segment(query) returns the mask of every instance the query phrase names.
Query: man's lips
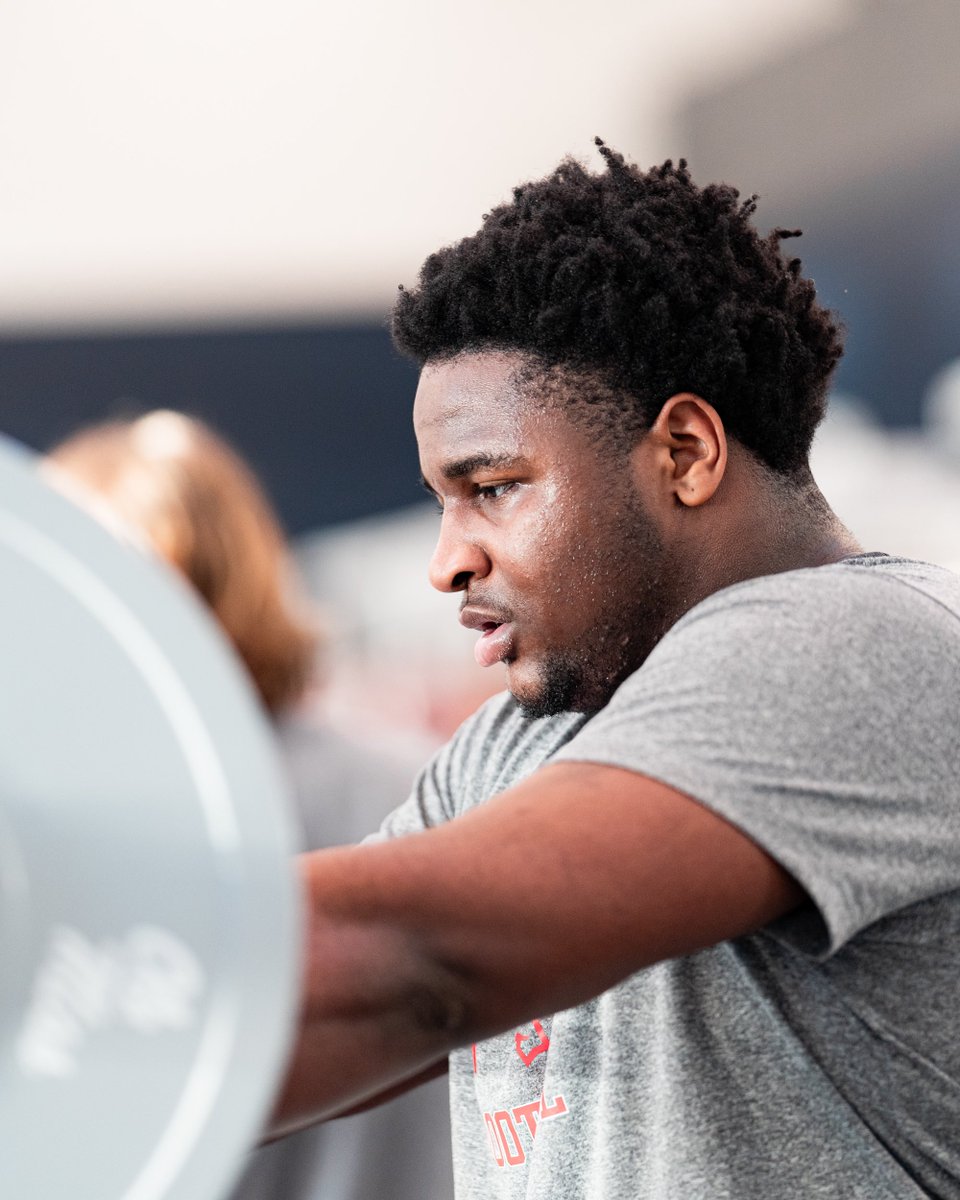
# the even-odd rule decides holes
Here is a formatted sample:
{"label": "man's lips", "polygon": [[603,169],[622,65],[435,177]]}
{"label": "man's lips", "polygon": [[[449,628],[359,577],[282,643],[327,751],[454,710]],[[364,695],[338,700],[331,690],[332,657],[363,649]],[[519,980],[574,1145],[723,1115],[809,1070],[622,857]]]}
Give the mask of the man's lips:
{"label": "man's lips", "polygon": [[477,663],[482,667],[488,667],[509,657],[513,646],[513,626],[510,622],[492,626],[482,632],[474,647],[474,653]]}
{"label": "man's lips", "polygon": [[460,622],[467,628],[478,630],[481,635],[474,647],[475,660],[482,667],[488,667],[507,658],[512,651],[514,638],[513,622],[505,621],[496,614],[468,606],[461,609]]}

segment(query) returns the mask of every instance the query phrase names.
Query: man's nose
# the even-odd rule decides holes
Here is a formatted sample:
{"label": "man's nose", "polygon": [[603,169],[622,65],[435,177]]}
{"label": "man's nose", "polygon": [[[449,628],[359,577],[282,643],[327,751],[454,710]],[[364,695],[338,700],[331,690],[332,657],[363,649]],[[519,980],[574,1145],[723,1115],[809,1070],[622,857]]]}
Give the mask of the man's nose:
{"label": "man's nose", "polygon": [[473,578],[486,576],[490,569],[490,560],[486,551],[446,512],[442,519],[440,535],[429,565],[428,574],[431,585],[441,592],[456,592],[465,590]]}

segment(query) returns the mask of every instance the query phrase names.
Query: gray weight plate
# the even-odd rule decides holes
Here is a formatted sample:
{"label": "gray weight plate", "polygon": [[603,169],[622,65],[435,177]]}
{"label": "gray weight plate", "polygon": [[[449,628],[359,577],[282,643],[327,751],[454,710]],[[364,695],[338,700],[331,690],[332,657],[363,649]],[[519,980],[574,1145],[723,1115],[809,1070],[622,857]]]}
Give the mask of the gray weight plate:
{"label": "gray weight plate", "polygon": [[166,568],[116,541],[110,533],[39,480],[32,455],[0,439],[0,1194],[23,1200],[212,1200],[224,1193],[266,1115],[283,1066],[296,998],[300,933],[291,829],[282,779],[268,731],[240,667],[194,596]]}

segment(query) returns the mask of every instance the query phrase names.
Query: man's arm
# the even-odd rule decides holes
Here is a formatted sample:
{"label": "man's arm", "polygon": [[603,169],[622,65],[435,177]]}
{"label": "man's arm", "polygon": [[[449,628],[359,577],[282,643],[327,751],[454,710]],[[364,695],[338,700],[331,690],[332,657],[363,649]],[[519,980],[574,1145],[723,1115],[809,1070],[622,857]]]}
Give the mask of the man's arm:
{"label": "man's arm", "polygon": [[805,893],[790,875],[744,834],[705,807],[659,782],[620,768],[564,762],[545,767],[501,796],[442,827],[387,843],[319,852],[302,859],[308,897],[308,940],[301,1021],[288,1076],[275,1113],[275,1134],[348,1109],[424,1074],[432,1074],[451,1049],[588,1000],[646,965],[688,953],[758,928],[802,903]]}

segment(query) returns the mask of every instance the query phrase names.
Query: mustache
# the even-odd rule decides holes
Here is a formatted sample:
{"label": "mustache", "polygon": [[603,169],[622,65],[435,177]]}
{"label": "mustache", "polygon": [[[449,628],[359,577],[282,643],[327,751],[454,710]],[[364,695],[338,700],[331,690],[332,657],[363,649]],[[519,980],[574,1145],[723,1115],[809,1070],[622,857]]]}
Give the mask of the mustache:
{"label": "mustache", "polygon": [[499,624],[503,624],[515,620],[515,609],[509,604],[490,594],[486,594],[483,590],[474,588],[463,593],[459,608],[461,614],[468,608],[481,611]]}

